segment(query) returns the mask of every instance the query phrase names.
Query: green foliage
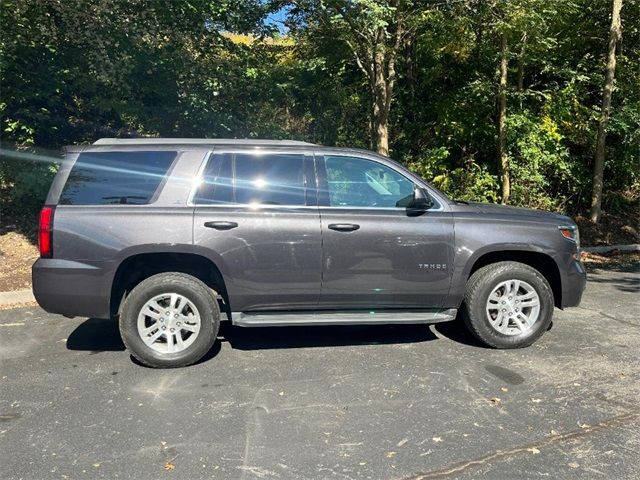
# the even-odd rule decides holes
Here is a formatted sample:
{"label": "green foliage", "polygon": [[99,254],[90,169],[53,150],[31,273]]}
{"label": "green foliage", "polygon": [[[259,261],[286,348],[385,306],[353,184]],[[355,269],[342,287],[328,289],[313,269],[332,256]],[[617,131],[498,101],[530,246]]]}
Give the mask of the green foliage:
{"label": "green foliage", "polygon": [[[103,136],[160,135],[164,136],[297,138],[327,145],[371,148],[372,92],[354,54],[367,59],[376,53],[366,47],[378,30],[392,36],[398,11],[404,12],[402,41],[398,51],[390,123],[391,155],[455,198],[497,202],[496,107],[499,34],[508,40],[507,149],[513,182],[511,204],[576,213],[588,207],[596,131],[602,91],[610,4],[588,0],[549,0],[406,2],[391,0],[323,0],[279,1],[245,0],[159,2],[154,0],[47,1],[39,0],[0,0],[0,132],[4,147],[58,149],[64,145],[91,142]],[[637,0],[626,0],[623,9],[623,43],[620,49],[606,151],[604,208],[614,212],[630,208],[640,197],[640,12]],[[41,201],[51,174],[47,166],[4,162],[2,171],[3,201]],[[264,23],[265,14],[286,7],[288,31],[278,33]],[[394,45],[389,36],[378,45]]]}
{"label": "green foliage", "polygon": [[549,116],[537,117],[526,111],[508,116],[507,124],[509,152],[511,162],[512,184],[512,199],[515,204],[550,210],[564,210],[567,202],[584,185],[580,185],[572,170],[575,166],[575,162],[571,162],[568,150],[563,144],[563,138],[556,123]]}
{"label": "green foliage", "polygon": [[425,150],[423,155],[408,163],[408,167],[414,172],[434,185],[452,198],[458,200],[484,202],[498,202],[498,185],[497,178],[489,172],[486,166],[477,164],[471,160],[467,161],[463,166],[451,169],[448,165],[447,160],[449,153],[447,149],[442,147]]}
{"label": "green foliage", "polygon": [[0,156],[0,214],[4,211],[14,211],[18,210],[34,217],[45,201],[49,186],[58,169],[58,164],[52,163]]}

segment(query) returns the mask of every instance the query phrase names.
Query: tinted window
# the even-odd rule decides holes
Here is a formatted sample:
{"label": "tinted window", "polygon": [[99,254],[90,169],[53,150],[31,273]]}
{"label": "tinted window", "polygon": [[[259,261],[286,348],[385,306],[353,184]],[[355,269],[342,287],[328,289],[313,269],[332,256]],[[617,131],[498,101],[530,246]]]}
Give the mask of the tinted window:
{"label": "tinted window", "polygon": [[146,204],[150,202],[160,183],[165,177],[172,163],[176,156],[176,152],[153,151],[143,152],[89,152],[80,154],[72,168],[61,195],[59,204],[71,205]]}
{"label": "tinted window", "polygon": [[334,206],[377,207],[383,208],[394,207],[408,207],[413,197],[414,183],[392,169],[374,161],[359,158],[336,156],[334,157],[325,157],[325,165],[327,174],[329,205]]}
{"label": "tinted window", "polygon": [[227,154],[213,156],[205,169],[203,183],[200,187],[194,200],[195,204],[223,204],[227,203],[240,204],[285,205],[305,205],[305,191],[304,156],[300,154]]}
{"label": "tinted window", "polygon": [[196,204],[229,204],[233,203],[232,162],[232,154],[217,154],[210,157],[203,173],[203,182],[199,187],[193,201]]}

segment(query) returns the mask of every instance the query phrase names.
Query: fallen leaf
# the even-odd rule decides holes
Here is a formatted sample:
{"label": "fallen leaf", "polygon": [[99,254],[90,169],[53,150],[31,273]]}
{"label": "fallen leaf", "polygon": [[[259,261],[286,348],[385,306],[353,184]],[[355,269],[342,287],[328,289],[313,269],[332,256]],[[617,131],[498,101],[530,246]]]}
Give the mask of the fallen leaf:
{"label": "fallen leaf", "polygon": [[504,387],[501,387],[501,391],[506,392],[508,392],[508,388]]}
{"label": "fallen leaf", "polygon": [[497,397],[494,397],[489,400],[494,404],[497,405],[501,403],[501,399]]}
{"label": "fallen leaf", "polygon": [[537,398],[533,398],[530,400],[534,403],[540,403],[541,401],[542,400]]}
{"label": "fallen leaf", "polygon": [[393,458],[396,454],[396,452],[394,451],[389,451],[391,452],[387,452],[386,457],[389,458]]}
{"label": "fallen leaf", "polygon": [[586,424],[580,424],[579,427],[585,429],[590,428],[590,425]]}
{"label": "fallen leaf", "polygon": [[440,437],[434,437],[433,436],[432,441],[436,443],[441,442],[442,442],[442,438]]}
{"label": "fallen leaf", "polygon": [[539,449],[535,447],[532,447],[527,449],[527,451],[531,452],[533,454],[539,454],[540,452],[540,450]]}
{"label": "fallen leaf", "polygon": [[574,462],[572,462],[567,465],[571,468],[575,468],[574,469],[579,467],[579,464]]}
{"label": "fallen leaf", "polygon": [[173,463],[169,462],[168,462],[164,464],[164,469],[168,471],[171,471],[175,469],[175,465]]}

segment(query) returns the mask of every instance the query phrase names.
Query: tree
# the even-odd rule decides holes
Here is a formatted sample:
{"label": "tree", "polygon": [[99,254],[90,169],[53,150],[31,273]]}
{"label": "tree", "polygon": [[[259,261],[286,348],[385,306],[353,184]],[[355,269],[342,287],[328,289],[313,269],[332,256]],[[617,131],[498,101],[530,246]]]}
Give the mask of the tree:
{"label": "tree", "polygon": [[596,142],[595,159],[593,173],[593,186],[591,204],[590,217],[592,222],[596,223],[600,222],[602,199],[607,126],[609,121],[616,65],[616,47],[622,36],[621,27],[621,16],[622,0],[613,0],[611,23],[609,34],[606,74]]}
{"label": "tree", "polygon": [[505,204],[508,203],[510,195],[510,184],[509,163],[506,145],[506,117],[507,103],[506,96],[508,68],[508,47],[505,33],[500,34],[500,62],[499,85],[498,112],[498,149],[499,167],[501,182],[501,203]]}
{"label": "tree", "polygon": [[415,26],[420,10],[415,9],[413,0],[356,0],[352,1],[338,0],[312,1],[306,3],[296,2],[300,11],[304,12],[307,21],[316,22],[324,26],[331,37],[340,39],[349,47],[355,62],[367,81],[371,97],[370,114],[371,130],[370,134],[372,147],[379,153],[386,156],[389,154],[389,120],[397,74],[398,57],[404,42]]}

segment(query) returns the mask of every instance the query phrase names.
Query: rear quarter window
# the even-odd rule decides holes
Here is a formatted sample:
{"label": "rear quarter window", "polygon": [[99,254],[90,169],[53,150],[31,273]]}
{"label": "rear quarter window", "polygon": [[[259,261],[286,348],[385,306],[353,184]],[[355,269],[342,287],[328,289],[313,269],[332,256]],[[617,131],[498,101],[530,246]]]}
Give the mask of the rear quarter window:
{"label": "rear quarter window", "polygon": [[177,155],[176,151],[133,151],[131,152],[89,152],[81,153],[72,167],[60,197],[59,204],[66,205],[105,205],[126,204],[141,205],[150,203],[153,199],[158,188],[166,177],[171,166]]}

